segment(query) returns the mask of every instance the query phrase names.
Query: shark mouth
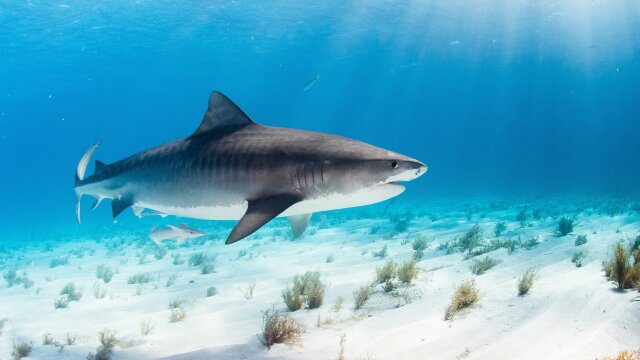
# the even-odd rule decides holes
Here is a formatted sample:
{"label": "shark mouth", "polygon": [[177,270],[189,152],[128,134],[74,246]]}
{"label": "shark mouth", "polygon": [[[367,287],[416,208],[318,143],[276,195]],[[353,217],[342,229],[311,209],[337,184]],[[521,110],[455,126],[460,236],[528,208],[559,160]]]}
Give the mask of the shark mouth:
{"label": "shark mouth", "polygon": [[426,166],[421,166],[416,169],[412,169],[406,170],[398,174],[391,176],[382,182],[384,184],[396,184],[396,185],[400,182],[405,182],[413,180],[419,177],[425,173],[427,169]]}

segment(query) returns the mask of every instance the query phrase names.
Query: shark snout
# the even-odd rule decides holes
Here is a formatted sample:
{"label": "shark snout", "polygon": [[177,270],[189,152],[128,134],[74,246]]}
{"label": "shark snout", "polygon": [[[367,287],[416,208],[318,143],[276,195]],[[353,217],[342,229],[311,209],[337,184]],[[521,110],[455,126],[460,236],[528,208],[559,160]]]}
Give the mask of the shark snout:
{"label": "shark snout", "polygon": [[406,181],[410,181],[415,179],[423,175],[427,171],[428,167],[421,162],[413,159],[404,160],[398,161],[397,166],[397,172],[392,175],[386,179],[385,183],[399,182]]}
{"label": "shark snout", "polygon": [[428,167],[424,164],[420,162],[416,162],[417,166],[415,172],[415,178],[416,178],[424,174],[428,169]]}
{"label": "shark snout", "polygon": [[406,172],[405,177],[406,175],[409,179],[404,181],[407,181],[413,180],[423,175],[428,169],[428,167],[423,163],[419,161],[415,160],[411,159],[413,160],[406,161],[406,166],[408,169]]}

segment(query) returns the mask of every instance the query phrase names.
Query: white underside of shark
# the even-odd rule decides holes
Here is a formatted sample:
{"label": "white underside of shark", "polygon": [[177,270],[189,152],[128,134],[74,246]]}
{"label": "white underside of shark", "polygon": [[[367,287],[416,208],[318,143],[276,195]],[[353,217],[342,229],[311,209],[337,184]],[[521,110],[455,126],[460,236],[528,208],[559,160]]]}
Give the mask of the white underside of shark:
{"label": "white underside of shark", "polygon": [[[341,209],[368,205],[384,201],[394,197],[402,193],[406,188],[402,185],[390,183],[377,186],[367,189],[362,189],[350,194],[339,194],[337,193],[315,199],[305,200],[293,205],[277,217],[284,217],[311,214],[315,212]],[[151,209],[164,214],[197,219],[210,220],[238,220],[245,214],[248,207],[248,201],[244,201],[233,204],[216,206],[179,207],[167,205],[139,202],[133,206],[140,208],[137,212],[139,216],[142,209]]]}

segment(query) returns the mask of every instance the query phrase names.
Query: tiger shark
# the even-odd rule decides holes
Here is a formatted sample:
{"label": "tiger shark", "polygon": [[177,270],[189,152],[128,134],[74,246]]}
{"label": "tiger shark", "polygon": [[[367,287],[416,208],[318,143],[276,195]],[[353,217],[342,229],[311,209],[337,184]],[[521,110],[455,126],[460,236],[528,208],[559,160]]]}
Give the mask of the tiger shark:
{"label": "tiger shark", "polygon": [[85,177],[85,172],[98,143],[88,149],[77,165],[74,189],[77,197],[76,214],[79,224],[81,199],[84,194],[95,197],[94,209],[105,199],[111,199],[112,214],[114,219],[126,209],[131,207],[135,215],[140,217],[148,213],[211,220],[239,220],[228,236],[225,243],[230,244],[248,236],[276,217],[288,217],[295,237],[300,236],[308,226],[312,214],[316,212],[363,206],[383,201],[401,194],[405,188],[400,182],[411,181],[424,174],[428,169],[422,162],[403,155],[351,139],[324,133],[261,125],[255,122],[222,93],[214,91],[209,98],[208,108],[198,128],[189,137],[154,147],[108,165],[96,160],[93,175]]}

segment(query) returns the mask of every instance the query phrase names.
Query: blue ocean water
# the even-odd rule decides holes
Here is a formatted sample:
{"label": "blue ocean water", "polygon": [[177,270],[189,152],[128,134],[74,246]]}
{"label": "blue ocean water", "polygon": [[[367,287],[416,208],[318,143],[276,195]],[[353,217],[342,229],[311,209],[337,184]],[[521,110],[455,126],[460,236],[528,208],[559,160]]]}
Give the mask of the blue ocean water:
{"label": "blue ocean water", "polygon": [[[510,197],[540,195],[637,196],[640,173],[640,92],[640,3],[632,0],[610,1],[433,1],[255,1],[177,2],[165,1],[42,1],[0,2],[0,231],[11,241],[52,229],[77,230],[74,214],[73,172],[82,153],[99,139],[102,144],[94,158],[109,163],[166,141],[188,136],[200,123],[211,90],[223,91],[259,123],[321,131],[355,138],[417,158],[429,165],[429,173],[408,185],[408,191],[395,201],[414,201],[481,196]],[[112,224],[107,205],[85,218],[87,228]],[[321,76],[307,92],[302,89],[317,73]]]}

